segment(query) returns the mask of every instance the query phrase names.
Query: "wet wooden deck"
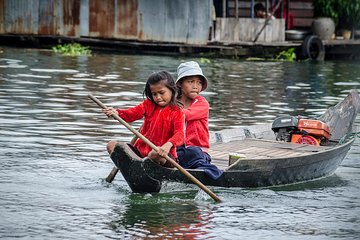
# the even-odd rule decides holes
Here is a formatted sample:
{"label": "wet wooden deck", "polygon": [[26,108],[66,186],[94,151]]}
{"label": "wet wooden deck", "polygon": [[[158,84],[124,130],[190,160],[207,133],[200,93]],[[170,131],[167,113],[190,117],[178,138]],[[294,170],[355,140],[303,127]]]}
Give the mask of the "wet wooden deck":
{"label": "wet wooden deck", "polygon": [[[202,45],[191,44],[171,43],[136,41],[115,40],[92,38],[86,38],[82,37],[78,38],[55,36],[15,35],[0,34],[0,40],[3,45],[22,47],[33,47],[50,48],[59,43],[78,42],[95,50],[109,51],[113,52],[139,54],[176,55],[192,56],[227,57],[264,57],[278,54],[281,50],[285,50],[291,47],[301,47],[303,41],[290,41],[266,43],[262,42],[238,42],[234,43],[214,42],[208,42],[208,44]],[[323,41],[325,48],[325,59],[360,59],[360,38],[353,40],[339,40]]]}
{"label": "wet wooden deck", "polygon": [[284,142],[273,141],[269,140],[251,139],[246,139],[244,140],[234,141],[227,143],[213,144],[209,152],[212,158],[212,163],[223,169],[229,166],[229,162],[233,162],[236,160],[229,161],[230,156],[235,156],[240,153],[242,159],[261,159],[282,158],[297,157],[309,155],[318,152],[325,151],[332,147],[320,146],[316,146],[301,144],[295,144]]}

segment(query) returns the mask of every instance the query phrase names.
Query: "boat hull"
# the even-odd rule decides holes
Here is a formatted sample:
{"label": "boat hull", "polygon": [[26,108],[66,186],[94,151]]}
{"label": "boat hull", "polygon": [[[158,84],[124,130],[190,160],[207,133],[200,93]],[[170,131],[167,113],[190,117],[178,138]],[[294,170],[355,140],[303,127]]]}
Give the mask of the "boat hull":
{"label": "boat hull", "polygon": [[118,143],[115,148],[113,152],[110,156],[115,165],[121,172],[124,178],[127,182],[132,191],[136,193],[151,192],[159,192],[161,188],[162,182],[159,180],[148,175],[148,170],[144,166],[146,160],[139,157],[134,153],[128,144],[124,143]]}
{"label": "boat hull", "polygon": [[[242,160],[237,164],[224,171],[223,175],[219,179],[215,180],[208,177],[203,171],[194,169],[188,169],[186,170],[204,184],[209,186],[232,187],[239,187],[254,188],[290,184],[307,181],[323,177],[333,174],[345,157],[354,140],[328,151],[318,154],[301,157],[272,159]],[[179,170],[165,168],[158,165],[147,159],[143,165],[151,178],[161,181],[173,181],[178,182],[191,183]]]}
{"label": "boat hull", "polygon": [[[319,153],[299,157],[271,159],[258,159],[240,160],[226,169],[221,177],[216,180],[209,178],[203,170],[190,169],[186,170],[205,185],[231,188],[236,187],[253,188],[292,184],[316,179],[333,174],[345,157],[351,146],[354,140],[350,140],[349,142]],[[178,170],[174,168],[167,168],[159,165],[147,158],[142,159],[135,154],[131,152],[131,148],[126,144],[118,144],[115,149],[111,157],[116,166],[119,168],[133,192],[141,193],[146,192],[159,192],[163,181],[188,183],[192,183],[189,179]]]}

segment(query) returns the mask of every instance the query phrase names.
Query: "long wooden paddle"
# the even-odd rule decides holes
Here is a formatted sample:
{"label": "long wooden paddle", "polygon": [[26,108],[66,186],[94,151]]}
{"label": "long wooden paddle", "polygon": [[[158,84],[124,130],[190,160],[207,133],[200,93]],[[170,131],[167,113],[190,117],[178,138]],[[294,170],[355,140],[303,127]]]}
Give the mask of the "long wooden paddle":
{"label": "long wooden paddle", "polygon": [[106,182],[111,183],[113,181],[119,170],[118,168],[114,166],[109,174],[106,178],[106,180],[105,178]]}
{"label": "long wooden paddle", "polygon": [[[183,168],[175,161],[168,156],[165,156],[166,160],[170,162],[183,174],[190,180],[204,191],[217,202],[221,202],[220,198],[216,195],[198,180],[187,171]],[[136,130],[129,124],[120,117],[117,115],[113,114],[112,117],[117,120],[132,132],[139,138],[141,139],[147,144],[154,150],[157,152],[158,151],[158,147],[156,146],[140,133]],[[89,93],[88,97],[92,100],[99,106],[104,109],[107,107],[100,101],[95,97]]]}

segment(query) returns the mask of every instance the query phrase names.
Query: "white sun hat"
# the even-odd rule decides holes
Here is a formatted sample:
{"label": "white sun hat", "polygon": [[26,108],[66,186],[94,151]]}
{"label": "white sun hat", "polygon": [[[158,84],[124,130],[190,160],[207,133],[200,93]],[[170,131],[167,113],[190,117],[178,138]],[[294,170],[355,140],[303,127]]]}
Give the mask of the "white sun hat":
{"label": "white sun hat", "polygon": [[198,63],[194,61],[189,61],[180,64],[177,69],[177,78],[176,83],[177,83],[183,78],[189,76],[200,76],[203,78],[202,87],[201,91],[203,91],[207,88],[208,84],[208,80],[204,75]]}

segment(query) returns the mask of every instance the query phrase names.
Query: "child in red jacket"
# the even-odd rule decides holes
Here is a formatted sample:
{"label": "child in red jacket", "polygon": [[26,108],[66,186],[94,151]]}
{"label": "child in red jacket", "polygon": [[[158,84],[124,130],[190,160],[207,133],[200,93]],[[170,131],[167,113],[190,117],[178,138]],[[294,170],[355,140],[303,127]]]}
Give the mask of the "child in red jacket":
{"label": "child in red jacket", "polygon": [[[146,98],[143,102],[136,106],[125,110],[108,107],[102,111],[107,115],[118,114],[125,122],[132,122],[144,118],[144,122],[139,132],[160,149],[157,153],[141,139],[137,139],[134,146],[139,152],[142,157],[148,157],[163,166],[166,162],[165,156],[170,153],[173,158],[177,159],[176,147],[184,144],[184,115],[180,107],[181,103],[176,98],[176,85],[172,76],[167,71],[161,71],[150,75],[145,86],[144,95]],[[107,149],[110,155],[116,146],[117,141],[110,141],[107,146]]]}
{"label": "child in red jacket", "polygon": [[207,88],[208,82],[207,78],[204,75],[198,63],[190,60],[189,62],[181,63],[177,70],[178,77],[176,83],[178,87],[178,98],[183,105],[184,106],[183,111],[185,114],[186,129],[185,134],[185,146],[178,147],[177,150],[180,165],[185,168],[192,168],[203,169],[211,178],[216,179],[220,177],[222,173],[215,165],[210,164],[211,158],[208,153],[207,153],[210,147],[209,138],[208,119],[209,115],[209,104],[205,98],[199,95],[199,93]]}

